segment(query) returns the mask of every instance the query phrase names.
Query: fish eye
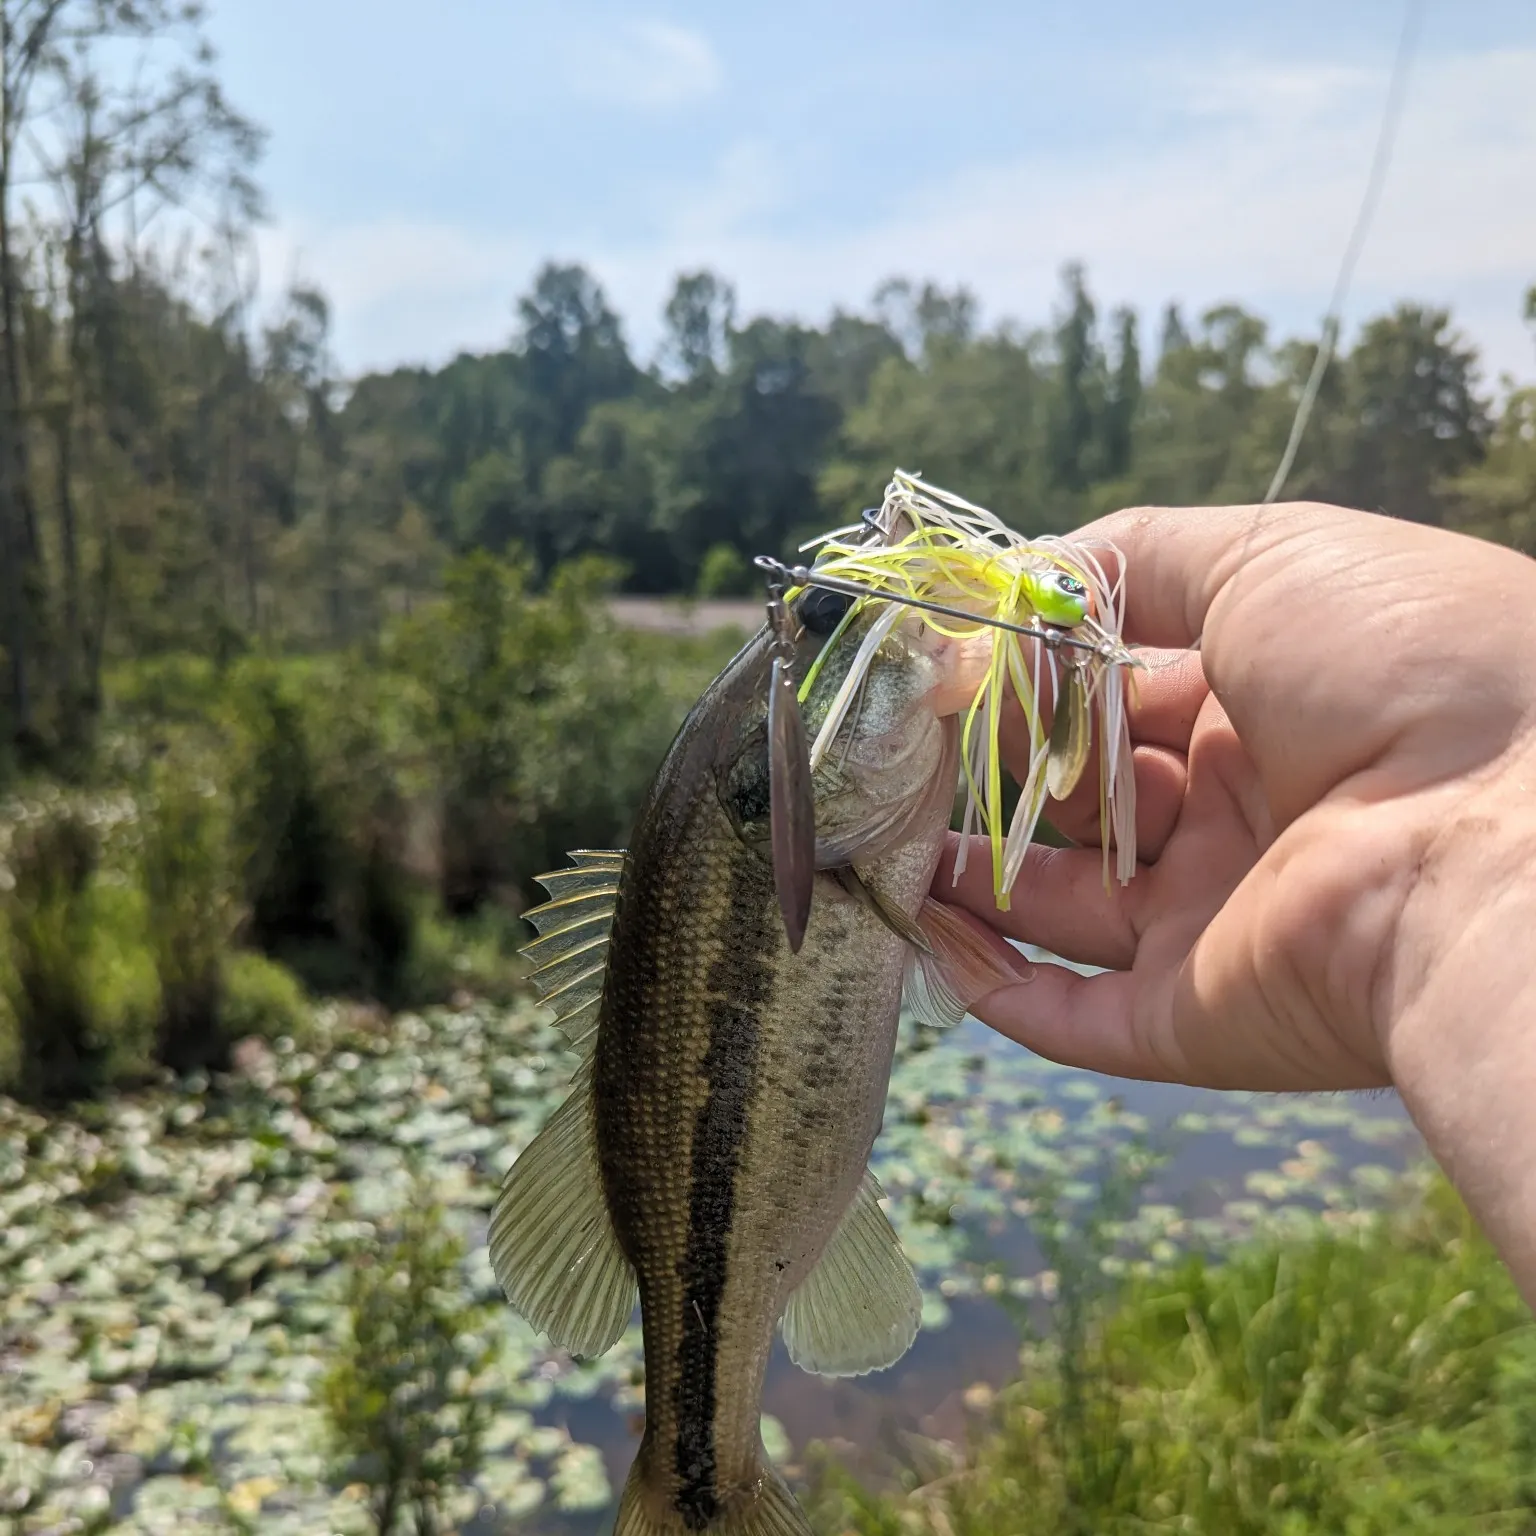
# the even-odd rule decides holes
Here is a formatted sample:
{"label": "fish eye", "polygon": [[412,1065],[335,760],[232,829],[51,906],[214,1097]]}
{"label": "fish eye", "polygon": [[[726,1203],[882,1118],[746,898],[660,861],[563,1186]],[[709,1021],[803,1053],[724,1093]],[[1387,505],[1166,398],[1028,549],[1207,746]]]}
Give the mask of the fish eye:
{"label": "fish eye", "polygon": [[829,636],[845,616],[853,602],[852,595],[818,587],[812,587],[802,598],[798,606],[798,615],[807,632],[822,637]]}
{"label": "fish eye", "polygon": [[1087,593],[1084,583],[1066,572],[1058,572],[1055,576],[1055,584],[1060,591],[1071,596],[1083,596]]}

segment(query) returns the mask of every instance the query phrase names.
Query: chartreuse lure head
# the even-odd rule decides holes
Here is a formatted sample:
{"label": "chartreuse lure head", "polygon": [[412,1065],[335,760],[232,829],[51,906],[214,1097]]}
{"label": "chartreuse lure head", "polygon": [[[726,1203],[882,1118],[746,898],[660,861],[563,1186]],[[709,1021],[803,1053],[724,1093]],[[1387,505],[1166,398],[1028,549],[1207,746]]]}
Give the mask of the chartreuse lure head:
{"label": "chartreuse lure head", "polygon": [[1021,579],[1025,600],[1043,622],[1055,626],[1071,628],[1082,624],[1089,614],[1088,590],[1084,582],[1067,570],[1054,569],[1041,573],[1026,573]]}

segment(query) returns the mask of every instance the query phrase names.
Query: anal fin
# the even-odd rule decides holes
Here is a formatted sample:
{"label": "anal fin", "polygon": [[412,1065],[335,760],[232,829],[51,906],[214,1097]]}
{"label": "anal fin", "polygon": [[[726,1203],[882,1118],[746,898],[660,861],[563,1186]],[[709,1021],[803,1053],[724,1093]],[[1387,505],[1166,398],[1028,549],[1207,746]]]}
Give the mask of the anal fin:
{"label": "anal fin", "polygon": [[780,1327],[791,1359],[803,1370],[825,1376],[854,1376],[886,1368],[906,1354],[918,1331],[922,1301],[917,1281],[896,1233],[878,1203],[882,1193],[873,1173],[866,1171],[862,1185],[814,1269],[791,1295]]}
{"label": "anal fin", "polygon": [[533,1326],[578,1359],[605,1353],[623,1334],[639,1297],[635,1275],[619,1244],[604,1197],[594,1132],[590,1064],[583,1064],[570,1095],[510,1168],[490,1220],[488,1239],[492,1267],[512,1306]]}

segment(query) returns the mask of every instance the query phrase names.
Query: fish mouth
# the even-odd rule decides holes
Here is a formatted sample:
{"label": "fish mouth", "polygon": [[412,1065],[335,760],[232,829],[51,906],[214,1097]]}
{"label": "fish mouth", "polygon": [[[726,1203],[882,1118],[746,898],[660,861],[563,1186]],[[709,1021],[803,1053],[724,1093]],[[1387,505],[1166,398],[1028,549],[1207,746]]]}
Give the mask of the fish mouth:
{"label": "fish mouth", "polygon": [[951,637],[925,625],[909,643],[928,657],[936,674],[936,681],[924,696],[922,705],[940,719],[955,715],[969,708],[991,669],[993,658],[993,635],[985,628],[970,636]]}

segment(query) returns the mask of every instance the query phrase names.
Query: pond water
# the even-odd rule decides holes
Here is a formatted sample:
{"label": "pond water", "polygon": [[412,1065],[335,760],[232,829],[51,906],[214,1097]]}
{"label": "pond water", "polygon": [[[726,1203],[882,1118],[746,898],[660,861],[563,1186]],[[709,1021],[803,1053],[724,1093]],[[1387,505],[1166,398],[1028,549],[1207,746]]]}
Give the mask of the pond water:
{"label": "pond water", "polygon": [[[82,1121],[44,1120],[0,1099],[0,1525],[10,1511],[22,1533],[62,1529],[79,1514],[142,1533],[229,1528],[230,1511],[276,1535],[368,1529],[357,1492],[336,1487],[314,1389],[344,1334],[343,1284],[372,1223],[400,1209],[413,1164],[436,1177],[471,1246],[464,1288],[489,1302],[498,1295],[482,1246],[485,1220],[502,1172],[564,1093],[571,1063],[546,1025],[524,1011],[471,1007],[340,1034],[328,1050],[256,1056],[237,1079],[118,1101]],[[966,1432],[967,1393],[1013,1374],[1019,1333],[1051,1288],[1029,1217],[1042,1197],[1088,1213],[1118,1156],[1147,1143],[1163,1155],[1117,1228],[1120,1253],[1155,1263],[1195,1244],[1215,1249],[1277,1215],[1370,1201],[1419,1146],[1392,1097],[1251,1097],[1120,1082],[1052,1066],[970,1022],[943,1038],[904,1032],[874,1165],[925,1292],[924,1332],[895,1369],[856,1380],[820,1381],[775,1358],[764,1399],[772,1450],[793,1470],[811,1441],[831,1441],[859,1470],[878,1477],[913,1435],[955,1439]],[[642,1397],[638,1327],[602,1360],[578,1367],[546,1346],[502,1305],[493,1314],[506,1337],[495,1381],[490,1463],[472,1499],[488,1512],[463,1529],[599,1530],[634,1449]]]}

